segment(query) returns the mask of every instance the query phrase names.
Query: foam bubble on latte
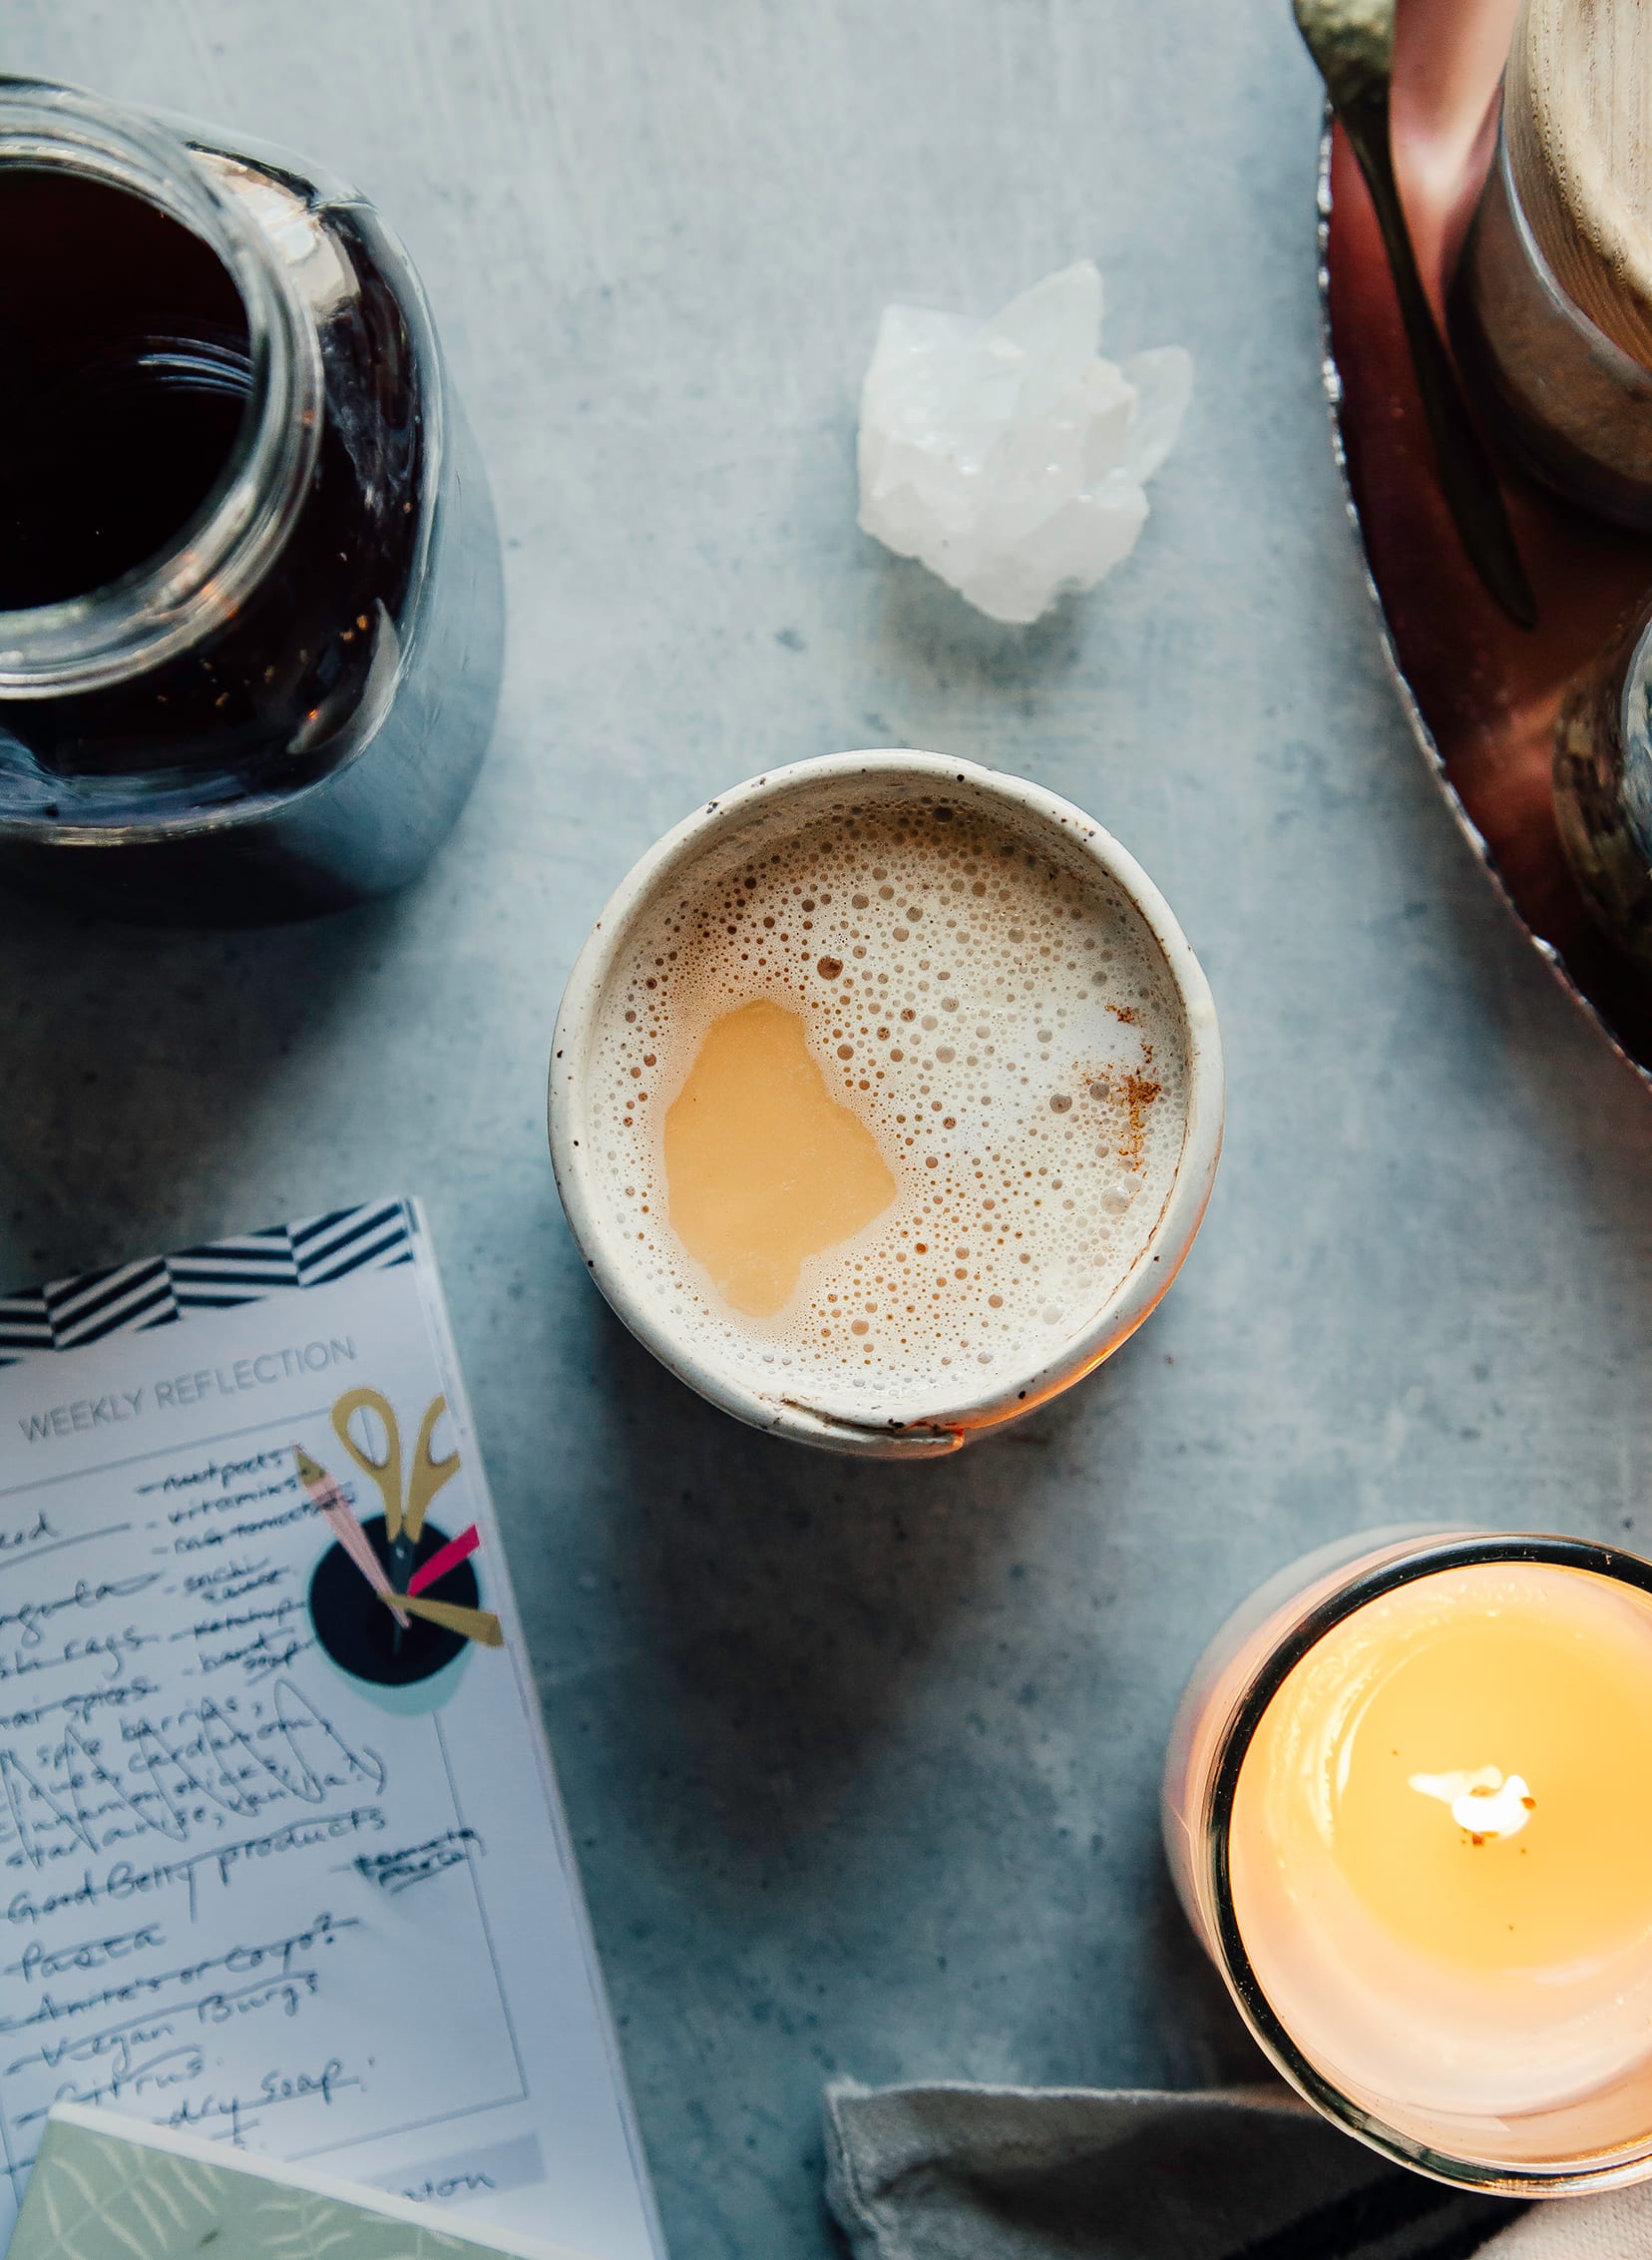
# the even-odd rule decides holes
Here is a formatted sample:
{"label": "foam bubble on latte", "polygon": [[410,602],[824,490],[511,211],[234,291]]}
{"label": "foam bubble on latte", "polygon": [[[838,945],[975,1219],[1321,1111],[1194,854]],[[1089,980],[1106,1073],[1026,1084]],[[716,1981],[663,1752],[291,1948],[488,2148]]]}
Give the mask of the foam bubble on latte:
{"label": "foam bubble on latte", "polygon": [[[753,1386],[866,1418],[902,1404],[960,1402],[1056,1352],[1111,1295],[1142,1254],[1176,1173],[1186,1121],[1186,1030],[1175,985],[1141,912],[1075,845],[1070,855],[968,793],[885,796],[868,787],[787,832],[774,821],[713,844],[680,883],[644,909],[608,989],[592,1064],[590,1129],[639,1270],[690,1346],[741,1369]],[[858,1235],[810,1259],[783,1309],[760,1321],[733,1310],[671,1231],[662,1127],[714,1020],[761,998],[801,1016],[831,1094],[869,1128],[898,1184],[897,1198]]]}

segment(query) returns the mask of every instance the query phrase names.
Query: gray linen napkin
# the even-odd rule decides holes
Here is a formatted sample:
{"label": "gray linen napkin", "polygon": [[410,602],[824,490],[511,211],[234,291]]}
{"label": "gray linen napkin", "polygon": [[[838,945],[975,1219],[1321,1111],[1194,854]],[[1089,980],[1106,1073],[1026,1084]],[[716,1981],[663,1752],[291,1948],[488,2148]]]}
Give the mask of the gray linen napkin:
{"label": "gray linen napkin", "polygon": [[1652,2187],[1528,2207],[1464,2195],[1383,2162],[1278,2087],[1199,2093],[1013,2088],[944,2084],[873,2089],[839,2080],[825,2092],[827,2195],[857,2260],[1652,2260]]}

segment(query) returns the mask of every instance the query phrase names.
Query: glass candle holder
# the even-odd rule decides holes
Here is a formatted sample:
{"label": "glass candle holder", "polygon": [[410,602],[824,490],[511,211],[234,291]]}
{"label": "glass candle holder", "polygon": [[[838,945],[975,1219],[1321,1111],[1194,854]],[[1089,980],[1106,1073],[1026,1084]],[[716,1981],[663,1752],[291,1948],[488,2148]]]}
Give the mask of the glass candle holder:
{"label": "glass candle holder", "polygon": [[1638,530],[1652,525],[1652,373],[1599,325],[1565,289],[1545,256],[1521,199],[1505,132],[1499,131],[1494,158],[1464,245],[1447,306],[1452,345],[1476,401],[1502,442],[1544,486],[1597,515]]}
{"label": "glass candle holder", "polygon": [[1566,2196],[1652,2178],[1652,1565],[1616,1549],[1553,1536],[1416,1530],[1354,1538],[1296,1564],[1255,1594],[1221,1630],[1194,1671],[1173,1728],[1162,1803],[1166,1850],[1182,1905],[1256,2039],[1285,2078],[1329,2119],[1391,2159],[1462,2188],[1521,2197]]}
{"label": "glass candle holder", "polygon": [[1649,147],[1645,88],[1652,65],[1652,24],[1642,8],[1585,8],[1573,0],[1518,0],[1505,72],[1495,157],[1468,233],[1450,304],[1453,345],[1485,411],[1505,441],[1539,479],[1589,510],[1637,528],[1652,524],[1652,233],[1643,187]]}

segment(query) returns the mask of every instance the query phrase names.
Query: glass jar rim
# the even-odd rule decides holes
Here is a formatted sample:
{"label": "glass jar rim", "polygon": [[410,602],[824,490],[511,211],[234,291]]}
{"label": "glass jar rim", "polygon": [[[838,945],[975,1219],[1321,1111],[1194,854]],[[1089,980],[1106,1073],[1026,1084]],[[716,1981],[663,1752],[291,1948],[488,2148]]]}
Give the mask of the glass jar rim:
{"label": "glass jar rim", "polygon": [[251,381],[239,430],[213,488],[166,548],[106,585],[37,607],[0,612],[0,697],[68,697],[124,680],[169,660],[227,618],[243,603],[292,530],[321,443],[322,385],[319,340],[291,282],[233,197],[194,156],[188,141],[155,120],[54,81],[0,75],[0,170],[63,170],[139,197],[200,236],[222,262],[240,297],[247,318]]}
{"label": "glass jar rim", "polygon": [[1390,2160],[1461,2189],[1526,2198],[1593,2193],[1645,2178],[1652,2161],[1652,2128],[1594,2162],[1538,2166],[1459,2157],[1403,2131],[1356,2101],[1303,2051],[1272,2008],[1244,1946],[1232,1893],[1230,1838],[1239,1777],[1254,1735],[1275,1695],[1298,1664],[1335,1628],[1369,1604],[1420,1579],[1465,1568],[1523,1563],[1589,1572],[1652,1596],[1652,1562],[1604,1544],[1536,1533],[1469,1534],[1419,1539],[1401,1553],[1386,1551],[1372,1567],[1344,1579],[1275,1643],[1234,1705],[1217,1746],[1206,1793],[1203,1831],[1212,1938],[1222,1973],[1256,2041],[1288,2082],[1335,2123]]}

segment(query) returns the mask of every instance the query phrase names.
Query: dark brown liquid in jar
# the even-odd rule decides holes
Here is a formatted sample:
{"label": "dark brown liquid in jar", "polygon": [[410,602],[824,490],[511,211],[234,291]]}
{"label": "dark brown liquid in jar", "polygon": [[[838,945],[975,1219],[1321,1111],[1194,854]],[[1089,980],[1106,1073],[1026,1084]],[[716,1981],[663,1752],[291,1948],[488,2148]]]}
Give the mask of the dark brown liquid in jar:
{"label": "dark brown liquid in jar", "polygon": [[206,144],[176,148],[198,197],[205,181],[255,257],[277,276],[307,388],[271,456],[267,341],[218,249],[157,198],[64,164],[0,164],[0,248],[8,277],[0,393],[0,669],[34,623],[147,596],[245,504],[280,526],[238,584],[210,579],[186,633],[95,679],[0,685],[0,881],[141,916],[216,922],[291,916],[384,892],[416,874],[453,823],[485,748],[498,687],[503,627],[498,551],[486,486],[446,382],[420,288],[399,248],[364,200]]}
{"label": "dark brown liquid in jar", "polygon": [[[24,172],[0,177],[0,241],[33,241],[38,383],[13,405],[18,466],[5,492],[22,536],[9,592],[31,605],[89,593],[147,560],[185,529],[230,464],[250,384],[245,319],[232,283],[206,244],[136,197],[101,183]],[[134,778],[137,798],[149,799],[172,771],[216,802],[273,785],[288,789],[347,753],[383,622],[399,618],[413,565],[421,465],[420,377],[395,298],[360,243],[342,346],[369,373],[373,418],[325,417],[318,462],[296,526],[259,588],[215,635],[133,680],[72,696],[13,701],[4,718],[50,776]]]}
{"label": "dark brown liquid in jar", "polygon": [[0,171],[0,241],[6,245],[6,336],[0,374],[0,610],[20,610],[82,596],[141,566],[169,546],[206,504],[229,462],[248,399],[251,367],[247,316],[233,281],[209,246],[180,223],[133,195],[65,172]]}

